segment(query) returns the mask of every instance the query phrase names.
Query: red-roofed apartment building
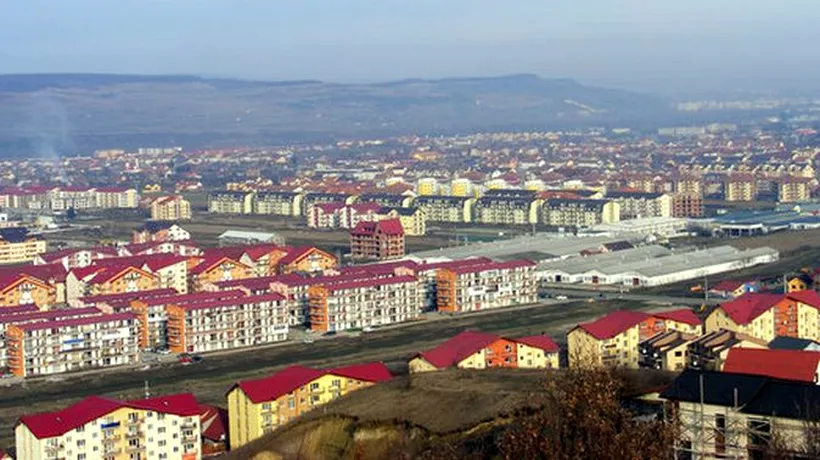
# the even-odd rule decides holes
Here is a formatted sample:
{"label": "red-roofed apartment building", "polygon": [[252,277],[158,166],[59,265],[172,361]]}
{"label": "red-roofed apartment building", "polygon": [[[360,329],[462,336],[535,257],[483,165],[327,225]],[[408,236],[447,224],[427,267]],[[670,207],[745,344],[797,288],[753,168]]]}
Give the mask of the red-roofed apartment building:
{"label": "red-roofed apartment building", "polygon": [[332,369],[314,369],[301,366],[290,366],[266,378],[238,382],[227,392],[229,420],[230,449],[236,449],[258,438],[297,417],[313,409],[349,393],[392,378],[391,372],[381,363],[369,363]]}
{"label": "red-roofed apartment building", "polygon": [[769,342],[777,336],[784,336],[814,340],[820,340],[820,296],[813,289],[780,294],[771,294],[749,293],[720,305],[708,315],[705,321],[706,333],[724,329],[739,332]]}
{"label": "red-roofed apartment building", "polygon": [[383,260],[401,257],[405,255],[405,232],[399,219],[387,219],[374,222],[360,222],[350,232],[351,257],[360,260]]}
{"label": "red-roofed apartment building", "polygon": [[789,380],[816,384],[820,383],[820,352],[797,350],[778,350],[743,348],[734,348],[729,351],[723,368],[723,372],[765,376],[783,380]]}
{"label": "red-roofed apartment building", "polygon": [[329,282],[308,287],[309,322],[311,329],[318,332],[331,332],[392,324],[417,319],[421,314],[424,305],[423,294],[416,277],[408,275],[365,279],[334,283],[331,277]]}
{"label": "red-roofed apartment building", "polygon": [[545,335],[523,337],[518,339],[512,339],[476,331],[465,331],[434,348],[417,354],[409,361],[410,373],[425,372],[450,368],[481,369],[496,367],[521,368],[558,368],[560,347],[551,339]]}
{"label": "red-roofed apartment building", "polygon": [[71,303],[82,297],[154,290],[160,288],[159,278],[154,274],[144,269],[130,264],[116,264],[94,265],[88,267],[71,270],[66,279],[66,300]]}
{"label": "red-roofed apartment building", "polygon": [[457,263],[436,270],[436,305],[439,312],[452,312],[473,311],[534,303],[537,299],[537,283],[535,277],[535,263],[526,259],[503,262],[490,261],[482,264]]}
{"label": "red-roofed apartment building", "polygon": [[113,313],[74,318],[12,324],[6,328],[6,337],[8,368],[13,374],[22,377],[53,374],[84,369],[134,364],[138,362],[137,327],[136,315],[129,313]]}
{"label": "red-roofed apartment building", "polygon": [[48,459],[52,458],[69,459],[168,459],[197,460],[201,458],[200,441],[200,407],[192,394],[178,394],[131,401],[121,401],[95,396],[89,397],[59,411],[22,416],[15,428],[16,450],[19,459]]}
{"label": "red-roofed apartment building", "polygon": [[167,317],[167,346],[173,353],[197,353],[248,347],[267,344],[287,340],[288,330],[288,318],[285,297],[277,293],[207,301],[200,299],[188,302],[168,303],[165,309]]}
{"label": "red-roofed apartment building", "polygon": [[249,278],[254,276],[254,271],[253,267],[239,261],[241,255],[235,258],[217,253],[212,254],[206,254],[203,258],[197,259],[198,261],[189,271],[189,291],[195,292],[203,290],[206,285],[222,281],[228,281]]}
{"label": "red-roofed apartment building", "polygon": [[689,334],[699,335],[702,327],[700,319],[689,309],[682,309],[652,314],[634,311],[616,311],[594,321],[580,324],[569,331],[567,335],[568,343],[569,364],[571,367],[604,365],[618,367],[638,368],[640,359],[639,344],[644,340],[669,330],[675,330]]}

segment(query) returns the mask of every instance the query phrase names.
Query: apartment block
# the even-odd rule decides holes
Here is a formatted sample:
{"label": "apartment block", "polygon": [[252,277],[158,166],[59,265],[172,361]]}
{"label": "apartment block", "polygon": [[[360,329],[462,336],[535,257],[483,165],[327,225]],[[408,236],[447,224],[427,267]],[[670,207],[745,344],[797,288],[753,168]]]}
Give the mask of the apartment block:
{"label": "apartment block", "polygon": [[541,201],[536,199],[536,191],[511,189],[495,189],[486,191],[484,196],[475,201],[473,219],[476,223],[495,225],[528,225],[537,223],[538,217],[538,211]]}
{"label": "apartment block", "polygon": [[724,197],[726,201],[735,202],[747,202],[754,201],[757,195],[757,187],[756,178],[748,174],[735,174],[727,177],[724,186]]}
{"label": "apartment block", "polygon": [[675,330],[694,335],[699,335],[701,330],[701,321],[691,310],[683,309],[651,314],[634,311],[616,311],[594,321],[580,324],[567,333],[569,361],[570,367],[603,366],[638,368],[640,361],[640,343],[658,334],[671,330]]}
{"label": "apartment block", "polygon": [[535,263],[527,260],[516,260],[504,262],[489,262],[482,264],[473,264],[455,265],[439,269],[436,274],[436,304],[439,312],[457,312],[482,310],[534,303],[537,299],[537,283],[535,277]]}
{"label": "apartment block", "polygon": [[239,191],[221,191],[208,194],[208,212],[216,214],[251,214],[253,211],[253,194]]}
{"label": "apartment block", "polygon": [[695,217],[702,217],[704,212],[703,207],[703,199],[701,195],[678,193],[671,196],[671,208],[672,206],[671,216],[676,218]]}
{"label": "apartment block", "polygon": [[301,203],[301,211],[302,215],[307,215],[308,210],[312,207],[318,204],[329,203],[337,203],[350,204],[355,200],[356,196],[345,193],[315,192],[305,193]]}
{"label": "apartment block", "polygon": [[417,319],[421,314],[423,306],[422,292],[417,279],[413,276],[393,276],[395,277],[376,278],[312,286],[308,288],[309,315],[310,329],[319,332],[330,332],[378,326],[413,320]]}
{"label": "apartment block", "polygon": [[662,370],[673,372],[677,372],[686,368],[688,357],[688,347],[691,342],[695,340],[697,336],[674,330],[669,330],[651,337],[643,341],[639,345],[639,367],[644,368]]}
{"label": "apartment block", "polygon": [[54,285],[35,277],[22,273],[0,278],[0,313],[7,307],[25,304],[33,304],[44,308],[50,306],[54,305],[58,302],[57,289]]}
{"label": "apartment block", "polygon": [[360,222],[350,232],[351,258],[358,259],[383,260],[405,256],[405,233],[400,221],[396,219],[388,219],[374,222]]}
{"label": "apartment block", "polygon": [[605,223],[615,223],[620,221],[620,206],[617,202],[609,200],[584,199],[550,198],[545,201],[541,207],[541,224],[558,227],[587,227]]}
{"label": "apartment block", "polygon": [[137,321],[135,315],[128,313],[114,313],[87,317],[10,325],[6,329],[6,339],[9,371],[20,377],[47,375],[78,370],[134,364],[138,362]]}
{"label": "apartment block", "polygon": [[96,265],[72,270],[68,273],[66,280],[66,301],[71,302],[81,297],[152,290],[160,288],[160,280],[156,275],[143,268],[129,264],[113,264]]}
{"label": "apartment block", "polygon": [[357,203],[375,203],[385,207],[409,207],[413,205],[414,198],[413,195],[381,193],[364,193],[359,196]]}
{"label": "apartment block", "polygon": [[116,257],[119,255],[116,248],[104,246],[99,247],[76,249],[66,249],[59,251],[38,254],[33,261],[34,265],[39,265],[60,264],[67,270],[89,266],[95,261],[106,258]]}
{"label": "apartment block", "polygon": [[180,195],[166,196],[157,198],[152,201],[150,205],[151,219],[157,221],[169,221],[190,220],[192,215],[190,202]]}
{"label": "apartment block", "polygon": [[139,203],[139,197],[138,192],[134,189],[115,187],[101,187],[96,189],[96,207],[102,209],[114,209],[137,208]]}
{"label": "apartment block", "polygon": [[164,459],[197,460],[201,458],[200,437],[199,405],[192,394],[177,394],[129,401],[121,401],[96,396],[92,396],[62,410],[23,416],[15,428],[16,449],[18,458],[27,460],[64,459],[111,460]]}
{"label": "apartment block", "polygon": [[215,283],[221,281],[225,281],[249,278],[254,276],[254,268],[247,264],[241,262],[230,257],[224,256],[218,253],[216,253],[202,257],[198,263],[189,270],[189,291],[194,292],[202,290],[205,285]]}
{"label": "apartment block", "polygon": [[341,228],[350,229],[355,227],[360,221],[371,222],[383,219],[379,212],[382,206],[377,203],[370,202],[350,204],[343,202],[330,202],[328,203],[321,203],[311,206],[307,211],[307,223],[309,227],[316,228],[332,228],[336,229]]}
{"label": "apartment block", "polygon": [[269,192],[259,192],[254,194],[252,198],[252,209],[254,214],[273,215],[293,217],[297,217],[302,215],[302,201],[304,194],[296,192],[286,191],[273,191]]}
{"label": "apartment block", "polygon": [[24,227],[12,227],[8,228],[0,228],[0,265],[5,264],[15,264],[33,261],[38,255],[46,252],[47,248],[47,243],[42,237],[29,233],[28,229]]}
{"label": "apartment block", "polygon": [[782,294],[754,293],[745,294],[733,300],[720,305],[708,315],[705,321],[706,331],[711,332],[723,329],[740,332],[767,342],[771,341],[777,336],[783,336],[814,340],[820,339],[820,296],[813,289]]}
{"label": "apartment block", "polygon": [[606,198],[617,203],[619,207],[619,220],[622,220],[647,217],[671,217],[672,213],[672,200],[671,195],[666,194],[626,191],[612,191],[607,193]]}
{"label": "apartment block", "polygon": [[7,307],[0,309],[0,369],[7,370],[8,362],[8,355],[7,351],[8,345],[6,339],[6,331],[8,327],[17,324],[23,324],[39,322],[43,322],[94,316],[102,314],[102,310],[95,308],[77,308],[61,310],[43,311],[39,311],[35,305],[22,305],[21,306]]}
{"label": "apartment block", "polygon": [[777,184],[778,201],[784,203],[806,202],[811,200],[811,179],[800,177],[789,176],[780,179]]}
{"label": "apartment block", "polygon": [[473,222],[473,208],[475,203],[475,199],[467,196],[449,196],[433,195],[431,196],[420,196],[415,199],[414,206],[423,211],[426,220],[430,222],[465,223]]}
{"label": "apartment block", "polygon": [[298,417],[333,400],[357,390],[392,379],[392,375],[383,363],[370,363],[330,369],[316,369],[299,366],[291,366],[267,378],[237,382],[227,393],[230,443],[231,449],[236,449],[255,440]]}
{"label": "apartment block", "polygon": [[426,234],[426,217],[424,211],[415,207],[382,207],[378,212],[380,220],[387,219],[398,219],[400,222],[404,231],[406,236],[422,236]]}
{"label": "apartment block", "polygon": [[238,299],[245,296],[245,292],[238,290],[227,290],[215,292],[204,292],[180,295],[175,294],[145,297],[141,297],[128,301],[128,308],[136,315],[139,325],[139,335],[138,339],[140,349],[155,348],[165,348],[169,347],[168,332],[168,322],[167,307],[177,305],[186,305],[192,303],[205,303],[231,299]]}
{"label": "apartment block", "polygon": [[416,354],[409,362],[410,373],[426,372],[450,368],[481,369],[500,367],[533,369],[538,368],[558,368],[560,348],[551,338],[542,335],[512,339],[476,331],[465,331],[446,341],[435,348]]}
{"label": "apartment block", "polygon": [[704,192],[703,182],[700,177],[692,176],[680,176],[675,182],[675,191],[677,194],[697,196],[703,196]]}
{"label": "apartment block", "polygon": [[285,297],[276,293],[228,299],[171,304],[166,306],[168,348],[175,353],[197,353],[257,346],[287,340],[288,332],[288,317]]}

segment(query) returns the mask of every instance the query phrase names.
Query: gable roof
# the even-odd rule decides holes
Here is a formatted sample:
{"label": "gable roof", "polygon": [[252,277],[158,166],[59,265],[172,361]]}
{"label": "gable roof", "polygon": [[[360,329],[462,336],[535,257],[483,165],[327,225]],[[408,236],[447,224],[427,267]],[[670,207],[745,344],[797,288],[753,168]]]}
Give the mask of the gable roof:
{"label": "gable roof", "polygon": [[172,221],[147,221],[144,225],[138,228],[138,231],[142,232],[143,231],[153,234],[163,230],[167,230],[177,224]]}
{"label": "gable roof", "polygon": [[820,294],[816,291],[811,289],[809,290],[797,291],[786,294],[786,297],[790,299],[795,300],[801,303],[820,309]]}
{"label": "gable roof", "polygon": [[387,219],[376,221],[361,221],[349,232],[353,235],[368,236],[372,236],[379,232],[388,235],[404,235],[404,230],[400,220],[396,218],[392,219]]}
{"label": "gable roof", "polygon": [[97,396],[88,397],[73,405],[58,411],[22,416],[18,423],[24,424],[38,439],[49,438],[62,435],[72,430],[94,421],[120,408],[132,408],[185,416],[198,415],[199,407],[193,395],[188,393],[139,400],[128,401],[124,402]]}
{"label": "gable roof", "polygon": [[210,257],[206,256],[201,262],[190,270],[190,274],[200,274],[204,272],[208,271],[217,266],[227,261],[233,263],[242,267],[249,268],[247,265],[233,258],[226,256],[222,256]]}
{"label": "gable roof", "polygon": [[317,248],[310,246],[300,246],[302,247],[289,248],[287,254],[280,259],[278,263],[281,265],[286,265],[291,264],[297,262],[303,258],[314,252],[318,252],[330,256],[326,253]]}
{"label": "gable roof", "polygon": [[740,325],[745,325],[752,321],[764,313],[783,298],[783,295],[778,294],[760,293],[747,293],[729,302],[721,304],[718,308],[722,310],[736,323]]}
{"label": "gable roof", "polygon": [[724,372],[766,376],[786,380],[800,381],[815,384],[817,371],[820,364],[820,352],[796,350],[772,350],[766,349],[732,348],[729,352],[723,368]]}
{"label": "gable roof", "polygon": [[649,314],[635,311],[623,310],[618,310],[610,313],[592,322],[582,323],[577,326],[599,340],[611,338],[619,334],[651,317]]}
{"label": "gable roof", "polygon": [[1,239],[9,243],[21,243],[25,242],[28,238],[38,238],[40,237],[30,234],[29,235],[29,230],[25,227],[10,227],[6,228],[0,228],[0,239]]}
{"label": "gable roof", "polygon": [[674,310],[661,312],[652,313],[652,316],[658,318],[696,326],[702,324],[702,320],[689,308],[683,308]]}
{"label": "gable roof", "polygon": [[560,351],[559,345],[552,340],[549,336],[543,335],[535,335],[518,338],[514,340],[517,342],[525,345],[543,350],[547,352],[556,352]]}
{"label": "gable roof", "polygon": [[203,438],[213,442],[223,442],[228,439],[228,411],[220,407],[208,405],[200,405],[200,420],[201,434]]}
{"label": "gable roof", "polygon": [[[767,381],[767,377],[723,372],[699,371],[688,369],[682,372],[661,394],[662,398],[673,400],[691,402],[701,402],[701,387],[703,391],[703,403],[731,407],[735,406],[735,391],[737,395],[737,405],[742,406],[752,399]],[[701,386],[701,375],[703,380]]]}
{"label": "gable roof", "polygon": [[268,377],[262,379],[241,381],[234,385],[230,391],[237,387],[242,390],[245,394],[252,402],[257,403],[272,401],[301,387],[325,374],[323,371],[297,365],[292,365]]}
{"label": "gable roof", "polygon": [[418,354],[425,360],[437,368],[445,368],[454,366],[471,355],[479,351],[500,338],[499,336],[478,331],[464,331],[444,342],[436,347]]}
{"label": "gable roof", "polygon": [[376,362],[359,364],[331,369],[326,372],[342,377],[376,383],[392,379],[392,374],[383,363]]}

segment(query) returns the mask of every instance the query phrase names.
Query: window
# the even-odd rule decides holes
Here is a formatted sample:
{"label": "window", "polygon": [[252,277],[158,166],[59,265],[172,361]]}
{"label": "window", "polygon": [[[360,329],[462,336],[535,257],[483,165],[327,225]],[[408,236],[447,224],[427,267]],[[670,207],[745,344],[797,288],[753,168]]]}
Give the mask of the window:
{"label": "window", "polygon": [[166,432],[166,428],[164,427],[159,427],[157,431],[161,434]]}
{"label": "window", "polygon": [[82,453],[81,453],[77,455],[77,460],[85,460],[86,458],[86,454]]}
{"label": "window", "polygon": [[319,388],[319,383],[311,383],[310,385],[310,389],[311,391],[318,390]]}
{"label": "window", "polygon": [[83,439],[77,441],[77,447],[80,448],[85,446],[85,440],[81,440]]}
{"label": "window", "polygon": [[84,430],[85,426],[83,425],[84,426],[77,427],[75,431],[78,433],[80,433],[84,432]]}
{"label": "window", "polygon": [[295,407],[295,401],[293,398],[289,398],[288,403],[288,408],[290,409],[294,409]]}
{"label": "window", "polygon": [[262,410],[268,411],[271,410],[271,404],[269,403],[263,403],[262,406]]}
{"label": "window", "polygon": [[158,442],[158,446],[160,447],[164,447],[166,445],[167,441],[165,440],[161,440]]}

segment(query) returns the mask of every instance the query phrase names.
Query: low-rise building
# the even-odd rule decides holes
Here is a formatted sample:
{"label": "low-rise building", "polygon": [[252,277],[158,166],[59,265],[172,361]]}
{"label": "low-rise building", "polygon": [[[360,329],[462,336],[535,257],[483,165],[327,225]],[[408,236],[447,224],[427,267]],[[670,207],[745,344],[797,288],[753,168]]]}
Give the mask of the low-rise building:
{"label": "low-rise building", "polygon": [[820,353],[814,351],[794,350],[781,350],[746,348],[738,347],[730,350],[722,369],[724,372],[771,377],[777,379],[795,381],[812,384],[820,384]]}
{"label": "low-rise building", "polygon": [[11,372],[20,377],[47,375],[84,369],[136,364],[138,362],[137,323],[135,315],[128,313],[114,313],[78,318],[9,325],[6,329],[6,336],[8,367]]}
{"label": "low-rise building", "polygon": [[710,313],[705,320],[706,332],[726,329],[743,333],[767,342],[771,341],[777,336],[785,336],[815,340],[820,339],[820,296],[813,289],[783,294],[755,293],[745,294],[731,301],[721,304]]}
{"label": "low-rise building", "polygon": [[405,233],[400,221],[396,218],[372,222],[360,222],[350,232],[351,257],[355,259],[385,260],[405,256]]}
{"label": "low-rise building", "polygon": [[416,277],[406,275],[358,280],[314,285],[308,288],[309,315],[310,329],[319,332],[333,332],[391,324],[418,319],[421,314],[423,306],[422,292]]}
{"label": "low-rise building", "polygon": [[191,239],[190,233],[174,222],[168,221],[148,221],[142,226],[136,229],[132,235],[132,243],[139,244],[143,243],[156,242],[187,241]]}
{"label": "low-rise building", "polygon": [[385,207],[411,207],[415,198],[413,193],[401,194],[382,193],[376,192],[374,193],[364,193],[360,195],[357,201],[359,203],[375,203]]}
{"label": "low-rise building", "polygon": [[115,257],[119,255],[117,249],[113,247],[103,246],[98,247],[75,249],[66,249],[59,251],[43,253],[36,256],[33,261],[34,265],[61,264],[66,270],[85,267],[90,265],[94,262],[101,259]]}
{"label": "low-rise building", "polygon": [[218,254],[206,255],[194,266],[189,271],[189,291],[194,292],[202,290],[205,285],[221,281],[225,281],[249,278],[254,276],[254,271],[253,267],[232,258]]}
{"label": "low-rise building", "polygon": [[150,204],[151,219],[157,221],[169,221],[190,220],[192,215],[190,202],[180,195],[174,195],[172,196],[165,196],[154,199]]}
{"label": "low-rise building", "polygon": [[515,260],[504,262],[489,261],[483,264],[455,264],[437,270],[436,277],[436,306],[438,311],[452,313],[497,308],[534,303],[537,299],[537,284],[535,276],[536,263],[526,260]]}
{"label": "low-rise building", "polygon": [[676,330],[689,334],[700,334],[701,321],[691,310],[682,309],[650,314],[636,311],[616,311],[594,321],[580,324],[567,333],[569,361],[570,367],[605,366],[635,368],[639,367],[640,357],[639,347],[640,343],[658,334],[671,330]]}
{"label": "low-rise building", "polygon": [[670,330],[657,334],[643,341],[639,345],[639,367],[644,368],[654,369],[677,372],[686,368],[688,356],[688,346],[697,336],[674,330]]}
{"label": "low-rise building", "polygon": [[673,423],[681,428],[674,446],[676,458],[768,458],[773,449],[789,458],[799,458],[807,452],[811,452],[815,441],[814,429],[806,427],[813,425],[815,420],[814,409],[807,407],[807,402],[820,401],[820,386],[810,383],[784,381],[761,376],[723,372],[687,370],[682,373],[660,394],[661,398],[669,401],[675,410],[667,412]]}
{"label": "low-rise building", "polygon": [[231,449],[236,449],[257,439],[305,413],[352,392],[392,378],[391,372],[381,363],[370,363],[330,369],[315,369],[299,366],[291,366],[263,379],[242,381],[235,384],[227,393],[230,445]]}
{"label": "low-rise building", "polygon": [[254,214],[273,215],[292,217],[297,217],[302,215],[302,201],[304,197],[303,193],[291,191],[272,191],[268,192],[258,192],[253,195],[252,202],[252,209]]}
{"label": "low-rise building", "polygon": [[30,233],[26,227],[10,227],[8,228],[0,228],[0,265],[5,264],[13,264],[33,261],[38,255],[46,252],[47,248],[47,243],[42,237]]}
{"label": "low-rise building", "polygon": [[57,288],[52,284],[46,281],[24,273],[4,277],[0,277],[0,312],[8,307],[24,304],[30,304],[45,308],[58,304]]}
{"label": "low-rise building", "polygon": [[197,353],[264,345],[287,340],[288,330],[288,318],[285,297],[277,293],[227,299],[201,300],[166,305],[168,346],[171,351],[177,353]]}
{"label": "low-rise building", "polygon": [[200,437],[199,405],[192,394],[177,394],[130,401],[122,401],[94,396],[86,398],[62,410],[23,416],[15,427],[16,451],[19,459],[103,459],[107,460],[136,459],[168,459],[197,460],[201,458]]}
{"label": "low-rise building", "polygon": [[243,231],[245,230],[228,230],[219,235],[218,240],[220,246],[237,245],[266,244],[270,244],[285,245],[284,237],[277,233],[273,232]]}
{"label": "low-rise building", "polygon": [[671,195],[658,193],[652,193],[628,191],[611,191],[607,193],[606,198],[619,204],[619,220],[650,217],[672,217],[672,199]]}
{"label": "low-rise building", "polygon": [[679,218],[692,217],[702,217],[704,213],[703,199],[702,195],[696,194],[677,193],[671,196],[671,216]]}
{"label": "low-rise building", "polygon": [[435,348],[416,354],[409,362],[410,373],[425,372],[450,368],[481,369],[498,367],[515,368],[558,368],[560,347],[547,336],[531,336],[518,339],[512,339],[476,331],[465,331],[446,341]]}
{"label": "low-rise building", "polygon": [[723,329],[709,332],[689,343],[687,347],[687,368],[717,371],[722,369],[730,351],[735,348],[749,348],[764,349],[768,347],[766,342],[746,334],[729,330]]}
{"label": "low-rise building", "polygon": [[160,280],[156,275],[140,267],[129,263],[117,264],[96,265],[72,270],[68,273],[66,280],[66,301],[71,302],[82,297],[152,290],[160,288]]}
{"label": "low-rise building", "polygon": [[423,210],[416,207],[382,207],[378,212],[381,219],[399,219],[406,236],[422,236],[426,234],[426,218]]}

